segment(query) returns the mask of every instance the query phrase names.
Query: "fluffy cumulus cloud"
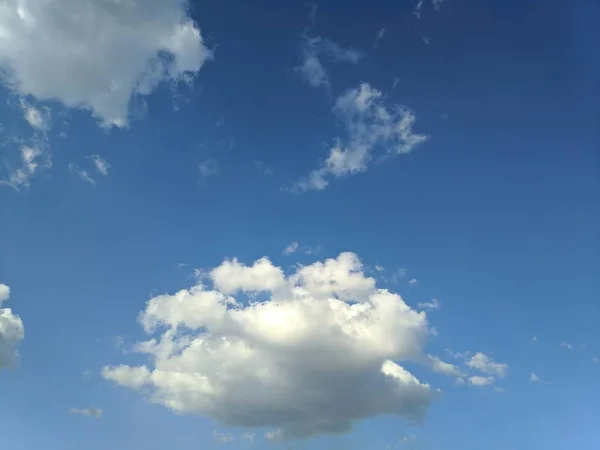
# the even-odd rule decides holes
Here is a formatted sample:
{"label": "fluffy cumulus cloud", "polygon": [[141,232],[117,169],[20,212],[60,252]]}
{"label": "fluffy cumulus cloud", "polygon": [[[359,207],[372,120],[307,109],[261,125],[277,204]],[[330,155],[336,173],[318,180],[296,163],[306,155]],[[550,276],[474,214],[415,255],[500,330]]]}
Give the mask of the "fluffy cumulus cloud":
{"label": "fluffy cumulus cloud", "polygon": [[11,366],[15,363],[17,356],[16,347],[20,341],[24,339],[24,329],[22,321],[18,316],[13,314],[11,309],[3,307],[5,302],[10,298],[10,288],[6,285],[0,283],[0,369]]}
{"label": "fluffy cumulus cloud", "polygon": [[302,53],[302,64],[295,69],[309,85],[313,87],[330,87],[330,80],[322,61],[325,58],[333,62],[358,63],[363,55],[359,52],[353,49],[345,49],[335,42],[327,38],[321,37],[311,37],[304,33],[303,38]]}
{"label": "fluffy cumulus cloud", "polygon": [[[199,28],[189,16],[187,0],[4,0],[0,5],[0,74],[4,83],[17,94],[25,96],[30,95],[40,100],[56,100],[69,107],[89,109],[104,125],[124,126],[127,122],[130,100],[134,95],[148,95],[159,83],[194,76],[211,54],[204,44]],[[41,123],[38,118],[31,116],[32,123]]]}
{"label": "fluffy cumulus cloud", "polygon": [[338,138],[320,168],[311,171],[308,176],[298,181],[294,187],[295,191],[323,190],[328,186],[330,177],[342,177],[364,172],[371,161],[375,150],[382,149],[384,155],[405,154],[410,152],[429,138],[425,135],[415,133],[413,129],[416,119],[414,113],[405,106],[396,105],[392,107],[386,106],[383,93],[367,83],[362,83],[358,87],[348,90],[337,99],[333,108],[334,115],[344,124],[347,135],[345,139]]}
{"label": "fluffy cumulus cloud", "polygon": [[[134,349],[149,356],[149,364],[137,366],[121,365],[104,367],[102,376],[123,386],[141,391],[151,401],[165,406],[179,413],[194,413],[213,418],[225,426],[270,429],[270,440],[300,438],[323,433],[347,431],[358,420],[385,414],[402,416],[412,421],[422,421],[437,391],[418,379],[401,365],[408,360],[422,364],[428,356],[422,352],[430,331],[425,313],[412,310],[398,294],[377,287],[374,279],[365,275],[359,258],[354,253],[342,253],[336,258],[297,267],[289,274],[265,257],[248,266],[237,260],[227,260],[209,272],[192,288],[151,298],[138,318],[149,339],[138,343]],[[435,360],[429,363],[439,371],[453,373],[452,367]]]}

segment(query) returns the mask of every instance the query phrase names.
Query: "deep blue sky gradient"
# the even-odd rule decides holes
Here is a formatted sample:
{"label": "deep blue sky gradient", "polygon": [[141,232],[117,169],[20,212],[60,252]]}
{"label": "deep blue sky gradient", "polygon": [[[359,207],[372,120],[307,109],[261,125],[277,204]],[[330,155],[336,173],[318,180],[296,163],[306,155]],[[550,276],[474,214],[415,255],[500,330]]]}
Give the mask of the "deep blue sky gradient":
{"label": "deep blue sky gradient", "polygon": [[[321,1],[313,33],[362,51],[366,56],[358,65],[330,65],[331,93],[305,85],[293,68],[300,64],[301,33],[309,24],[305,2],[227,0],[195,3],[193,14],[216,57],[201,70],[189,97],[175,112],[170,88],[161,88],[147,100],[147,111],[126,130],[102,130],[86,112],[69,111],[67,139],[59,138],[60,125],[51,132],[54,166],[23,193],[0,189],[0,280],[12,287],[11,305],[26,325],[20,368],[0,373],[0,440],[13,450],[138,449],[247,448],[244,443],[218,444],[210,435],[217,425],[199,417],[180,417],[100,378],[100,367],[124,360],[111,341],[118,334],[129,344],[142,337],[135,320],[150,295],[190,286],[193,267],[209,268],[234,255],[248,263],[264,255],[287,267],[292,263],[281,252],[292,241],[321,247],[321,258],[349,250],[357,253],[366,264],[405,269],[421,283],[410,291],[406,282],[392,286],[413,305],[436,296],[444,306],[430,315],[439,335],[428,348],[443,357],[446,348],[489,352],[511,365],[504,392],[454,387],[449,379],[410,368],[446,392],[432,407],[424,426],[414,427],[395,417],[362,422],[351,435],[318,438],[289,445],[295,449],[382,449],[407,435],[416,435],[419,450],[599,449],[600,366],[590,359],[600,355],[599,208],[598,32],[591,29],[600,17],[592,1],[493,1],[447,0],[438,13],[428,8],[417,21],[409,1]],[[327,146],[342,130],[329,110],[335,97],[364,80],[385,93],[388,103],[406,104],[417,113],[416,131],[430,135],[430,141],[408,154],[371,166],[366,173],[332,181],[327,190],[296,195],[283,191],[326,157]],[[99,152],[112,165],[109,177],[93,188],[69,176],[67,164]],[[69,407],[88,404],[102,408],[106,414],[98,421],[67,415]],[[209,157],[217,159],[220,172],[202,181],[197,165]],[[18,112],[1,105],[2,122],[19,121]],[[548,386],[529,383],[530,371],[552,382]],[[268,176],[253,166],[258,159],[273,170]],[[387,36],[373,49],[375,34],[384,26]],[[563,340],[574,344],[571,352],[558,346]],[[81,381],[85,370],[93,371],[89,381]],[[254,449],[270,446],[257,438]],[[300,262],[312,262],[315,257],[301,256]]]}

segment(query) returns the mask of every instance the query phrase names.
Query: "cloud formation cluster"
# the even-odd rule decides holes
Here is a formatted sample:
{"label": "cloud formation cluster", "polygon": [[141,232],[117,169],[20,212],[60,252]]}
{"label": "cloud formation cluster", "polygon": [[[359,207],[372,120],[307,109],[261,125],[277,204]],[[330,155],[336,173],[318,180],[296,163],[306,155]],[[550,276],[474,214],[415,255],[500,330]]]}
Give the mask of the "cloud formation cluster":
{"label": "cloud formation cluster", "polygon": [[104,125],[126,126],[130,101],[134,95],[147,95],[160,83],[194,76],[212,54],[205,46],[199,29],[189,16],[187,0],[151,0],[142,2],[131,0],[4,0],[0,6],[0,75],[3,82],[17,94],[24,96],[30,95],[40,100],[56,100],[69,107],[89,109]]}
{"label": "cloud formation cluster", "polygon": [[19,316],[13,314],[11,308],[3,308],[3,303],[9,299],[10,295],[10,288],[6,285],[0,283],[0,369],[12,366],[16,361],[18,355],[16,351],[16,346],[24,339],[24,329],[23,324]]}
{"label": "cloud formation cluster", "polygon": [[[429,358],[422,351],[430,332],[426,314],[411,309],[398,294],[377,287],[375,279],[364,275],[360,259],[354,253],[342,253],[336,258],[298,267],[290,274],[263,257],[248,266],[235,259],[226,261],[206,274],[205,280],[188,289],[151,298],[138,320],[150,339],[136,344],[136,351],[149,355],[150,364],[137,366],[120,365],[104,367],[102,376],[123,386],[141,391],[153,402],[161,404],[179,413],[196,413],[215,419],[225,426],[266,427],[272,430],[269,434],[271,440],[305,437],[322,433],[347,431],[358,420],[385,414],[398,415],[417,422],[423,419],[436,392],[426,383],[420,381],[400,364],[406,361],[421,362]],[[433,370],[455,374],[453,367],[429,356]]]}

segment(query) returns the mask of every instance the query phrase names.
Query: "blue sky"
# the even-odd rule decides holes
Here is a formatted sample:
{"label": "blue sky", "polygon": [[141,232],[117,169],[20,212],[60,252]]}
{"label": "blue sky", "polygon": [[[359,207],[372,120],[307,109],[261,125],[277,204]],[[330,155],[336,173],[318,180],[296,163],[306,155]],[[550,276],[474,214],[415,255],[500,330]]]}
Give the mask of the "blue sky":
{"label": "blue sky", "polygon": [[44,2],[9,0],[0,12],[0,140],[0,442],[10,449],[263,449],[531,449],[598,448],[600,435],[594,422],[600,400],[600,320],[598,270],[598,52],[597,11],[588,0],[568,2],[447,0],[351,2],[196,1],[131,2],[48,0]]}

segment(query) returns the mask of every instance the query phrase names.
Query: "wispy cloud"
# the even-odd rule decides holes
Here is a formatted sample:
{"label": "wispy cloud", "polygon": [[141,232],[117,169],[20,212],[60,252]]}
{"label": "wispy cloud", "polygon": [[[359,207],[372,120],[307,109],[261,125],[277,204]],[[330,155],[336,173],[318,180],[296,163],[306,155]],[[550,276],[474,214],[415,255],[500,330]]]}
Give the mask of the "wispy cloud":
{"label": "wispy cloud", "polygon": [[219,442],[224,443],[232,442],[234,439],[233,435],[230,433],[222,433],[218,431],[214,430],[212,434],[214,439]]}
{"label": "wispy cloud", "polygon": [[299,243],[295,241],[290,244],[284,249],[284,254],[289,255],[296,252],[297,251],[299,247]]}
{"label": "wispy cloud", "polygon": [[550,384],[548,382],[543,380],[541,377],[534,373],[531,373],[529,377],[529,380],[534,383],[546,384]]}
{"label": "wispy cloud", "polygon": [[79,167],[78,163],[70,162],[68,167],[71,174],[77,178],[92,185],[92,186],[96,186],[96,181],[91,177],[87,171]]}
{"label": "wispy cloud", "polygon": [[431,302],[426,302],[418,303],[418,307],[422,309],[438,310],[442,307],[441,306],[440,302],[436,299],[435,298],[430,301]]}
{"label": "wispy cloud", "polygon": [[402,438],[398,441],[398,445],[402,447],[404,449],[415,449],[416,447],[417,441],[417,437],[413,435],[411,436],[406,436]]}
{"label": "wispy cloud", "polygon": [[492,358],[480,352],[479,352],[474,355],[467,361],[467,365],[469,368],[478,370],[486,374],[495,376],[501,378],[505,377],[508,370],[508,364],[495,362]]}
{"label": "wispy cloud", "polygon": [[468,378],[468,382],[470,385],[480,387],[493,385],[495,382],[495,378],[491,376],[486,377],[478,376],[472,376]]}
{"label": "wispy cloud", "polygon": [[322,61],[325,58],[332,62],[338,63],[343,62],[356,64],[364,55],[356,50],[350,48],[346,49],[330,39],[323,37],[311,37],[305,32],[302,36],[302,64],[295,69],[310,86],[315,87],[330,87],[330,80]]}
{"label": "wispy cloud", "polygon": [[320,251],[320,246],[312,247],[308,245],[301,245],[296,241],[294,241],[285,248],[283,252],[284,254],[289,255],[298,252],[302,253],[306,255],[317,255]]}
{"label": "wispy cloud", "polygon": [[[9,175],[8,179],[0,180],[0,185],[10,186],[17,191],[29,188],[31,179],[39,173],[52,167],[52,157],[47,133],[52,126],[50,109],[46,107],[36,107],[21,98],[18,106],[21,110],[24,119],[29,125],[33,132],[31,136],[27,138],[12,136],[0,144],[5,148],[3,158]],[[13,147],[18,149],[15,160],[7,157]]]}
{"label": "wispy cloud", "polygon": [[90,158],[93,162],[97,172],[104,176],[107,176],[110,166],[106,160],[101,157],[97,154],[95,154],[90,156]]}
{"label": "wispy cloud", "polygon": [[560,345],[561,348],[565,348],[565,349],[569,350],[573,349],[573,345],[567,342],[561,342]]}
{"label": "wispy cloud", "polygon": [[78,415],[86,417],[99,418],[101,417],[103,413],[101,409],[91,408],[85,408],[81,409],[75,408],[71,408],[69,412],[74,415]]}
{"label": "wispy cloud", "polygon": [[21,162],[20,167],[14,170],[10,176],[8,184],[18,191],[21,187],[28,188],[30,185],[30,180],[35,174],[41,170],[50,168],[52,164],[49,153],[44,145],[35,145],[31,146],[22,146],[20,150],[20,158]]}
{"label": "wispy cloud", "polygon": [[39,109],[24,100],[21,100],[20,103],[24,118],[28,123],[31,127],[40,132],[45,133],[50,129],[51,123],[51,114],[50,109],[46,107]]}
{"label": "wispy cloud", "polygon": [[357,87],[347,91],[337,99],[333,108],[333,113],[345,126],[347,136],[345,140],[337,138],[327,157],[318,169],[313,170],[309,175],[299,180],[292,188],[292,192],[303,192],[311,190],[323,190],[328,186],[330,177],[337,178],[354,175],[366,171],[372,158],[372,152],[381,147],[386,155],[395,155],[408,153],[428,139],[426,135],[414,133],[413,129],[416,119],[414,113],[405,106],[396,105],[390,108],[386,107],[383,93],[367,83],[362,83]]}
{"label": "wispy cloud", "polygon": [[411,288],[415,287],[419,285],[419,281],[415,278],[412,278],[412,279],[408,281],[409,287],[410,288]]}
{"label": "wispy cloud", "polygon": [[426,4],[429,3],[431,4],[434,10],[439,11],[445,0],[419,0],[415,3],[415,7],[413,9],[413,14],[418,18],[420,18]]}
{"label": "wispy cloud", "polygon": [[311,26],[315,26],[317,17],[318,9],[319,7],[317,3],[309,3],[310,10],[309,13],[308,17],[311,24]]}
{"label": "wispy cloud", "polygon": [[381,28],[377,33],[374,40],[373,47],[375,48],[377,47],[380,40],[384,39],[384,38],[386,34],[386,30],[385,28]]}
{"label": "wispy cloud", "polygon": [[450,363],[444,362],[438,356],[427,355],[424,360],[425,365],[435,372],[451,376],[460,378],[464,376],[461,370],[456,366]]}
{"label": "wispy cloud", "polygon": [[199,173],[202,178],[205,179],[218,173],[219,168],[217,160],[211,158],[206,160],[199,164]]}
{"label": "wispy cloud", "polygon": [[269,176],[274,174],[274,171],[268,166],[263,162],[261,161],[255,160],[254,163],[255,168],[264,174]]}

